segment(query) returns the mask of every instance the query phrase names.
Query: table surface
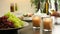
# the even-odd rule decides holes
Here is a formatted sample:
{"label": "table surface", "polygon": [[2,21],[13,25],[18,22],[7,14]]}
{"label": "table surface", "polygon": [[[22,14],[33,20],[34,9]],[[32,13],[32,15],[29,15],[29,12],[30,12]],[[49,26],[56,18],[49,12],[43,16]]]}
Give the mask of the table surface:
{"label": "table surface", "polygon": [[[40,34],[40,30],[34,30],[32,27],[32,22],[29,22],[29,26],[26,27],[22,29],[18,30],[18,34]],[[54,25],[53,30],[49,32],[43,32],[43,34],[59,34],[60,32],[60,25]]]}

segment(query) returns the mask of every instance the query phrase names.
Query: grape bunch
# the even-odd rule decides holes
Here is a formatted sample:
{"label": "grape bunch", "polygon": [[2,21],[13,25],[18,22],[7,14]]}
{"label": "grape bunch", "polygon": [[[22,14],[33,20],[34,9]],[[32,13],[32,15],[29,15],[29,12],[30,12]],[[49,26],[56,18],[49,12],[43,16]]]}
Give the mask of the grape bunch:
{"label": "grape bunch", "polygon": [[14,28],[14,26],[12,22],[8,20],[7,21],[8,17],[7,16],[4,16],[0,17],[0,28]]}
{"label": "grape bunch", "polygon": [[8,20],[12,22],[13,22],[14,27],[16,28],[20,28],[24,26],[24,22],[20,19],[10,12],[9,12],[4,15],[7,16],[8,16]]}
{"label": "grape bunch", "polygon": [[9,11],[8,13],[1,17],[0,18],[0,28],[20,28],[24,26],[24,22],[20,19],[15,16],[15,15],[10,13]]}

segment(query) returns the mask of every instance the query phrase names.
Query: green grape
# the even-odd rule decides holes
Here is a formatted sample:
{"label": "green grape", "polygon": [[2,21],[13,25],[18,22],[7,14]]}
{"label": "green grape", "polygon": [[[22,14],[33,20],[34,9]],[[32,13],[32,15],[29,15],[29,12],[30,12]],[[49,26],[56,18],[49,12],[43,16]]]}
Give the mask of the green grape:
{"label": "green grape", "polygon": [[22,21],[18,18],[14,16],[15,20],[20,22],[21,25],[23,25],[23,21]]}
{"label": "green grape", "polygon": [[14,24],[15,28],[21,28],[22,26],[20,24],[16,23]]}
{"label": "green grape", "polygon": [[22,21],[14,15],[12,13],[8,12],[8,13],[4,15],[10,17],[7,19],[13,22],[15,27],[18,28],[19,27],[23,27],[24,26],[24,22]]}
{"label": "green grape", "polygon": [[14,25],[17,29],[19,27],[23,27],[23,22],[21,21],[16,20],[15,18],[9,17],[8,20],[11,20],[14,24]]}
{"label": "green grape", "polygon": [[7,14],[4,15],[9,17],[11,15],[9,11]]}

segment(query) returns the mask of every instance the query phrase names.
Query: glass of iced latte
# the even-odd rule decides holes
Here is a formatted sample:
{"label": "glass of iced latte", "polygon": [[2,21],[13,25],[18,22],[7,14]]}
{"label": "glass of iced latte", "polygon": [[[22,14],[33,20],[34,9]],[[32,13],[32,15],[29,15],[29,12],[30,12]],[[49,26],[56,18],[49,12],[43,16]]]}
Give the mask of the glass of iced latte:
{"label": "glass of iced latte", "polygon": [[41,18],[40,16],[33,16],[32,18],[33,28],[40,28]]}
{"label": "glass of iced latte", "polygon": [[52,31],[52,24],[53,26],[52,22],[52,18],[48,17],[44,17],[43,20],[43,27],[44,31]]}

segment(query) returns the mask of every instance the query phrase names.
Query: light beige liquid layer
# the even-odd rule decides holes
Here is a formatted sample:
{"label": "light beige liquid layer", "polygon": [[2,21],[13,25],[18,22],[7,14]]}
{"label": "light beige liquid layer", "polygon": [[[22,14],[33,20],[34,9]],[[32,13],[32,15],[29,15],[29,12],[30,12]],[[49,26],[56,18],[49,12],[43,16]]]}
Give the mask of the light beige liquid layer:
{"label": "light beige liquid layer", "polygon": [[52,29],[52,19],[50,18],[44,18],[43,23],[43,25],[44,29]]}
{"label": "light beige liquid layer", "polygon": [[41,19],[40,17],[36,16],[32,18],[33,26],[36,27],[40,27]]}

